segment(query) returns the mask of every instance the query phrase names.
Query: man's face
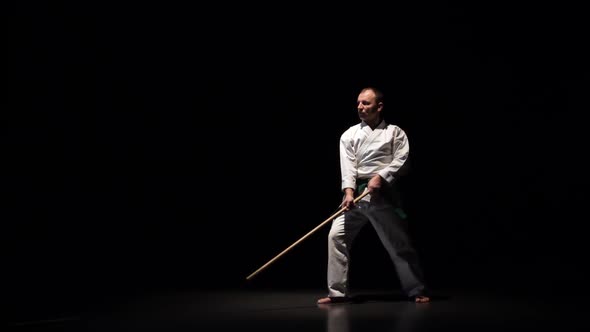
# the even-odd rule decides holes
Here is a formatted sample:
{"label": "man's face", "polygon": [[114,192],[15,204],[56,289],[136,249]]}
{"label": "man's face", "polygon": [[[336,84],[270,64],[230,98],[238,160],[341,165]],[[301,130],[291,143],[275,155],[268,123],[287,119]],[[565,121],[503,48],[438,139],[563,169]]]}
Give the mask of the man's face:
{"label": "man's face", "polygon": [[376,103],[376,96],[372,90],[367,90],[360,93],[357,100],[357,109],[360,119],[364,121],[369,124],[373,124],[375,122],[379,119],[379,113],[381,109],[381,104]]}

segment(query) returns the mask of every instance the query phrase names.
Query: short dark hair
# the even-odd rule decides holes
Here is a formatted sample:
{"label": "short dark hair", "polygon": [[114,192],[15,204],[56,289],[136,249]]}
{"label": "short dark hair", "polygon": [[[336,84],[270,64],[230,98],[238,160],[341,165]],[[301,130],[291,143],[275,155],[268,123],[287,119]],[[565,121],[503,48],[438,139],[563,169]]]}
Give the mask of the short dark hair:
{"label": "short dark hair", "polygon": [[369,90],[373,91],[376,97],[376,102],[378,103],[383,102],[384,96],[382,92],[378,89],[374,87],[370,86],[366,87],[361,90],[361,93],[366,91]]}

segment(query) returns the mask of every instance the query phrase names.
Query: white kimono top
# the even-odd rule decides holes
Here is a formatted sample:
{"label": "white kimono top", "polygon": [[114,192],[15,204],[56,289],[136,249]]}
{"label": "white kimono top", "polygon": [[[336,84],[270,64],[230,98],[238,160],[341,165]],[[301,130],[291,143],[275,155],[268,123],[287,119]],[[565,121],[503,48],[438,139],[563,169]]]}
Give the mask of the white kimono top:
{"label": "white kimono top", "polygon": [[[341,135],[340,142],[340,160],[342,180],[342,191],[346,188],[356,188],[356,179],[369,179],[378,174],[390,184],[394,181],[397,173],[407,160],[409,153],[409,144],[408,139],[405,133],[400,127],[382,122],[373,130],[364,122],[352,126]],[[370,195],[365,196],[367,199]]]}

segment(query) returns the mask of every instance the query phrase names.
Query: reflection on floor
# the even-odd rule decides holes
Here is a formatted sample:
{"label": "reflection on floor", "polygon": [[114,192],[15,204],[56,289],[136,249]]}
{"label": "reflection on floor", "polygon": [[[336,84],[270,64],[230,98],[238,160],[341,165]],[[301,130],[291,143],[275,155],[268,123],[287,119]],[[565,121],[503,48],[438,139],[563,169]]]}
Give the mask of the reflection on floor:
{"label": "reflection on floor", "polygon": [[148,295],[114,299],[90,310],[74,315],[22,322],[12,322],[15,331],[224,331],[228,330],[285,331],[315,331],[342,332],[365,331],[420,331],[435,330],[488,331],[533,329],[574,329],[586,322],[582,299],[543,295],[542,291],[535,295],[506,295],[486,292],[450,291],[434,293],[432,303],[416,304],[395,293],[375,291],[357,292],[353,303],[319,306],[315,304],[316,299],[325,295],[321,290],[227,290],[205,291],[188,291],[161,292]]}

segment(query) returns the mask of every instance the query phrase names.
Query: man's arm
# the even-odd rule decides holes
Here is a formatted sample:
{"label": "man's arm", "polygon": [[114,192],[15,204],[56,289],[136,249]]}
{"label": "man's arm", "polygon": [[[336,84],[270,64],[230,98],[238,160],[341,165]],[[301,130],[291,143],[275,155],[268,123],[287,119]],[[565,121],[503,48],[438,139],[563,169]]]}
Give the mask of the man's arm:
{"label": "man's arm", "polygon": [[392,183],[398,175],[398,173],[407,160],[409,155],[409,143],[408,138],[404,131],[400,128],[396,126],[394,130],[393,146],[392,149],[393,157],[391,163],[377,173],[380,176],[381,180],[375,178],[374,185],[377,185],[377,182],[383,180],[388,183]]}

